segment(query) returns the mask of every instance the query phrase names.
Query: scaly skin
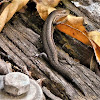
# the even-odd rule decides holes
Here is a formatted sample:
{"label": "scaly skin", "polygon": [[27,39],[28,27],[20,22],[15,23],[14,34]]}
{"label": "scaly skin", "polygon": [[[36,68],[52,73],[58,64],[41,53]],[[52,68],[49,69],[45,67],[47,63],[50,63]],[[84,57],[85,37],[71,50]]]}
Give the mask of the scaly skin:
{"label": "scaly skin", "polygon": [[57,23],[56,22],[56,20],[58,20],[60,18],[64,17],[68,15],[68,12],[65,10],[56,10],[54,11],[50,14],[46,20],[43,28],[43,32],[42,36],[43,44],[44,48],[50,62],[54,67],[54,68],[60,72],[60,73],[64,75],[66,72],[65,72],[63,67],[61,65],[58,60],[58,55],[55,45],[53,38],[53,24]]}

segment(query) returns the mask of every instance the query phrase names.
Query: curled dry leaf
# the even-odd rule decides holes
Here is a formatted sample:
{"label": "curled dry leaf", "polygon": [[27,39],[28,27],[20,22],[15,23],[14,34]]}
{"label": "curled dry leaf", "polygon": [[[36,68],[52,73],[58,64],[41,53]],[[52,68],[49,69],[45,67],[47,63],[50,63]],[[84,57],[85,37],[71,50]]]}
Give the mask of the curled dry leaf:
{"label": "curled dry leaf", "polygon": [[35,0],[36,4],[36,8],[40,16],[44,21],[50,13],[55,10],[57,9],[53,7],[57,6],[60,1],[61,0]]}
{"label": "curled dry leaf", "polygon": [[[62,32],[64,32],[64,33],[69,35],[74,38],[75,38],[85,44],[91,46],[91,42],[89,40],[87,36],[88,36],[88,33],[83,25],[83,20],[84,22],[83,17],[75,17],[77,16],[68,15],[65,22],[60,24],[55,27]],[[59,21],[61,20],[63,19],[59,19]]]}
{"label": "curled dry leaf", "polygon": [[[92,46],[94,50],[97,61],[99,64],[100,66],[100,32],[96,31],[87,32],[84,26],[83,25],[83,18],[81,17],[77,17],[70,15],[68,15],[65,22],[60,24],[56,26],[57,29],[69,35],[74,38],[75,38],[80,41],[87,45]],[[65,20],[63,19],[59,19],[59,21]]]}
{"label": "curled dry leaf", "polygon": [[18,11],[24,6],[26,5],[29,0],[12,0],[12,2],[6,6],[6,7],[3,11],[0,16],[0,32],[1,32],[5,24],[6,23],[12,18],[14,14]]}
{"label": "curled dry leaf", "polygon": [[53,7],[57,6],[58,4],[61,0],[38,0],[36,1],[41,1],[44,5],[48,6]]}
{"label": "curled dry leaf", "polygon": [[57,10],[55,8],[46,6],[42,4],[37,3],[37,6],[36,7],[39,14],[42,19],[45,20],[49,14],[50,13],[55,10]]}
{"label": "curled dry leaf", "polygon": [[88,33],[88,36],[92,44],[95,54],[97,61],[99,64],[100,66],[100,32],[96,31],[92,31]]}
{"label": "curled dry leaf", "polygon": [[100,66],[100,48],[92,39],[91,41],[92,45],[94,50],[97,61],[99,64]]}
{"label": "curled dry leaf", "polygon": [[92,31],[88,33],[88,35],[89,39],[93,40],[100,48],[100,32],[96,31]]}

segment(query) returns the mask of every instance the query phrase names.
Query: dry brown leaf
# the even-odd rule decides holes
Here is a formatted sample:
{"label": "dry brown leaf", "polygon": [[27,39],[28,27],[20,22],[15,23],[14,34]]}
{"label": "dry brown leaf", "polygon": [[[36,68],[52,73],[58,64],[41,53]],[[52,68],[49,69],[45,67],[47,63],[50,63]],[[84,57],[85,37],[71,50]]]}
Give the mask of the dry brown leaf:
{"label": "dry brown leaf", "polygon": [[100,32],[96,31],[92,31],[88,33],[88,35],[89,39],[93,40],[100,48]]}
{"label": "dry brown leaf", "polygon": [[29,0],[12,0],[12,1],[3,11],[0,16],[0,32],[1,32],[5,24],[6,23],[12,18],[14,14],[18,11],[24,6],[26,5]]}
{"label": "dry brown leaf", "polygon": [[92,31],[88,33],[88,37],[90,40],[92,44],[95,54],[96,58],[98,63],[100,64],[100,32],[96,31]]}
{"label": "dry brown leaf", "polygon": [[98,46],[92,39],[91,42],[94,50],[97,61],[99,64],[100,66],[100,46]]}
{"label": "dry brown leaf", "polygon": [[58,3],[62,0],[38,0],[36,1],[40,1],[45,5],[50,7],[54,7],[58,5]]}
{"label": "dry brown leaf", "polygon": [[[83,25],[83,20],[84,22],[83,17],[78,17],[70,15],[68,15],[65,22],[60,24],[55,27],[62,32],[63,32],[69,35],[74,38],[75,38],[80,41],[87,45],[90,45],[91,47],[91,43],[88,38],[88,33]],[[63,19],[58,20],[60,21]]]}
{"label": "dry brown leaf", "polygon": [[[74,38],[75,38],[80,41],[87,45],[89,45],[93,47],[97,61],[100,65],[100,32],[96,31],[87,32],[84,26],[83,25],[83,18],[81,17],[77,17],[70,15],[68,15],[65,22],[60,24],[56,26],[57,29],[69,35]],[[63,21],[65,19],[59,19],[59,21]]]}
{"label": "dry brown leaf", "polygon": [[39,4],[38,2],[36,7],[38,12],[40,16],[43,20],[46,20],[47,16],[53,11],[56,10],[56,9],[52,7],[46,6],[40,3]]}
{"label": "dry brown leaf", "polygon": [[60,1],[61,0],[35,0],[36,4],[36,8],[40,16],[43,20],[46,20],[47,16],[53,11],[57,9],[53,7],[57,6]]}

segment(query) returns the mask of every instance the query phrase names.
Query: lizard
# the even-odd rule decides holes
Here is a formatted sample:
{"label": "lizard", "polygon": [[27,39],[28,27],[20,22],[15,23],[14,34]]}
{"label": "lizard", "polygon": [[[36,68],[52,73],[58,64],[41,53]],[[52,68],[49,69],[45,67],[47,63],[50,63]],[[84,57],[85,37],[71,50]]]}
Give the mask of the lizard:
{"label": "lizard", "polygon": [[59,62],[58,56],[58,52],[57,52],[55,44],[53,38],[53,31],[54,33],[53,25],[57,23],[57,20],[63,17],[66,17],[68,15],[69,11],[60,9],[58,10],[54,10],[56,11],[51,12],[47,18],[43,27],[42,38],[43,45],[46,53],[49,60],[52,65],[52,67],[53,65],[55,69],[59,71],[57,72],[59,72],[64,75],[66,74],[66,72],[62,66]]}

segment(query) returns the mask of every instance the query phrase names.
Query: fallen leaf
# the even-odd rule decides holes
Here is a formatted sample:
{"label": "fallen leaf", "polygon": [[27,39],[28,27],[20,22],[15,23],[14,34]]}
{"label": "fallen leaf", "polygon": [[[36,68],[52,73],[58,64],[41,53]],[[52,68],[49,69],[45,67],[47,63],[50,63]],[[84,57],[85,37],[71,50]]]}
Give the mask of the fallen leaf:
{"label": "fallen leaf", "polygon": [[6,6],[6,7],[3,11],[0,16],[0,32],[1,32],[5,24],[6,23],[12,18],[14,14],[27,4],[27,2],[30,0],[12,0],[12,2]]}
{"label": "fallen leaf", "polygon": [[[61,0],[41,0],[42,3],[47,6],[52,7],[56,7]],[[38,1],[39,0],[37,0],[37,1]]]}
{"label": "fallen leaf", "polygon": [[41,3],[37,3],[36,7],[38,12],[40,16],[43,20],[47,20],[46,19],[51,12],[57,9],[54,8],[49,6],[47,6]]}
{"label": "fallen leaf", "polygon": [[97,61],[99,64],[100,66],[100,32],[96,31],[92,31],[88,33],[88,37],[90,40],[92,44],[95,54]]}
{"label": "fallen leaf", "polygon": [[[84,21],[82,17],[77,17],[70,15],[68,15],[66,19],[65,17],[66,21],[62,23],[57,25],[56,28],[61,31],[71,36],[71,37],[75,38],[85,44],[93,47],[97,61],[99,64],[100,66],[100,32],[96,31],[87,32],[84,26],[83,25],[83,21]],[[65,19],[59,19],[59,21],[63,21]]]}
{"label": "fallen leaf", "polygon": [[[88,38],[88,33],[83,25],[83,20],[84,22],[83,17],[78,17],[70,15],[68,15],[65,22],[60,24],[55,27],[62,32],[64,32],[64,33],[69,35],[74,38],[75,38],[85,44],[91,46],[91,43],[89,39]],[[59,19],[60,22],[62,19]]]}
{"label": "fallen leaf", "polygon": [[54,7],[58,5],[58,3],[62,0],[35,0],[36,6],[36,8],[40,16],[43,20],[46,20],[47,16],[53,11],[57,9],[55,8]]}
{"label": "fallen leaf", "polygon": [[92,39],[91,42],[94,50],[97,61],[99,64],[100,66],[100,46],[98,46]]}
{"label": "fallen leaf", "polygon": [[89,39],[93,40],[100,48],[100,32],[96,31],[92,31],[88,33],[88,35]]}

